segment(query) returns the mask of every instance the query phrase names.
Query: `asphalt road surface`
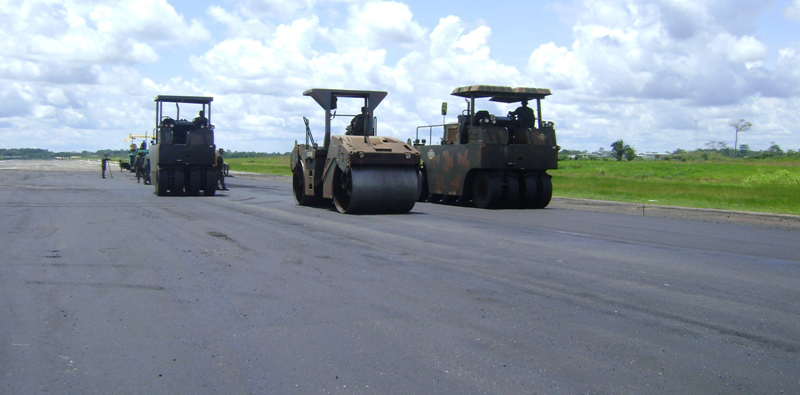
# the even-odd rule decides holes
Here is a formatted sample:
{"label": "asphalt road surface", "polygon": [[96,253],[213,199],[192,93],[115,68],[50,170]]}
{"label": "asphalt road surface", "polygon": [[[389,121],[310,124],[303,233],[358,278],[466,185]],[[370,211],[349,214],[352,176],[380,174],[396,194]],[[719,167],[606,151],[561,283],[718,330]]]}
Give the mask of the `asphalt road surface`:
{"label": "asphalt road surface", "polygon": [[776,394],[800,394],[800,231],[764,227],[576,210],[556,205],[544,210],[490,210],[420,203],[407,215],[349,216],[328,208],[296,207],[289,182],[239,177],[227,179],[229,190],[214,197],[157,197],[128,173],[112,168],[113,178],[101,179],[98,163],[0,161],[0,394]]}

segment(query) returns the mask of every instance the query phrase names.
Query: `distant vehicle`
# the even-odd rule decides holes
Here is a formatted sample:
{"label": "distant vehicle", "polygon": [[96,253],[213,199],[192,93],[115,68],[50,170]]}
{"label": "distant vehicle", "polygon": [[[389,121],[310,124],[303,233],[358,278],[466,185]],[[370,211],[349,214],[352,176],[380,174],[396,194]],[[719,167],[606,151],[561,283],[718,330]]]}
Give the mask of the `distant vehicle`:
{"label": "distant vehicle", "polygon": [[[211,122],[211,107],[212,97],[184,96],[174,96],[158,95],[156,99],[156,126],[154,132],[154,139],[151,143],[148,156],[151,167],[151,179],[158,196],[170,195],[177,196],[185,194],[192,196],[198,195],[201,189],[206,196],[215,196],[217,180],[214,165],[215,159],[214,126]],[[181,118],[181,104],[200,105],[207,119],[189,121]],[[164,103],[175,103],[176,113],[174,118],[164,115]]]}
{"label": "distant vehicle", "polygon": [[[430,125],[418,127],[414,145],[420,152],[423,160],[420,170],[422,182],[420,199],[432,202],[449,201],[472,202],[479,208],[503,208],[507,207],[544,208],[549,204],[552,194],[551,176],[545,170],[557,168],[559,147],[556,142],[556,136],[553,122],[542,121],[541,101],[551,93],[549,89],[535,88],[513,88],[505,86],[476,85],[456,88],[451,95],[466,98],[467,107],[458,118],[458,122],[444,125]],[[497,116],[486,110],[476,110],[475,101],[482,98],[501,103],[519,103],[536,100],[536,113],[527,108],[528,117],[509,112],[506,116]],[[425,140],[419,139],[419,129],[427,128],[431,129],[436,126],[444,126],[444,132],[440,145],[425,145]],[[446,102],[442,112],[446,115]]]}
{"label": "distant vehicle", "polygon": [[[309,127],[308,119],[304,117],[306,128],[306,144],[295,144],[290,164],[293,175],[293,189],[297,205],[312,205],[329,204],[332,199],[338,212],[351,214],[368,213],[407,213],[414,207],[419,193],[418,169],[420,161],[419,152],[408,143],[391,137],[380,137],[375,135],[376,123],[373,112],[387,94],[387,92],[332,89],[310,89],[302,94],[311,97],[325,110],[325,136],[321,148],[314,140]],[[357,99],[363,103],[361,114],[355,115],[345,135],[331,135],[331,122],[335,116],[339,98]]]}

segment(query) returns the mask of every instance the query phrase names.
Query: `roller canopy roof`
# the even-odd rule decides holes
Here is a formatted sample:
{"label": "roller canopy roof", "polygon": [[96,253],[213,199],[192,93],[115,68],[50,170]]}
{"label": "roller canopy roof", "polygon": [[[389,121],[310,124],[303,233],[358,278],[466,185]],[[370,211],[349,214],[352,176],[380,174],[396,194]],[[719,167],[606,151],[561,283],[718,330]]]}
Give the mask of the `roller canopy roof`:
{"label": "roller canopy roof", "polygon": [[180,96],[162,95],[158,95],[154,101],[159,102],[187,103],[200,104],[208,104],[213,101],[213,97],[189,96]]}
{"label": "roller canopy roof", "polygon": [[519,102],[523,100],[538,99],[542,99],[551,94],[550,90],[542,88],[518,87],[514,88],[506,86],[479,85],[468,86],[460,87],[453,90],[452,95],[461,97],[488,98],[492,101],[508,103]]}
{"label": "roller canopy roof", "polygon": [[386,96],[388,92],[382,91],[352,90],[334,89],[325,89],[315,88],[304,91],[302,95],[313,97],[319,105],[325,109],[331,109],[331,105],[332,97],[361,98],[368,98],[370,110],[374,110]]}

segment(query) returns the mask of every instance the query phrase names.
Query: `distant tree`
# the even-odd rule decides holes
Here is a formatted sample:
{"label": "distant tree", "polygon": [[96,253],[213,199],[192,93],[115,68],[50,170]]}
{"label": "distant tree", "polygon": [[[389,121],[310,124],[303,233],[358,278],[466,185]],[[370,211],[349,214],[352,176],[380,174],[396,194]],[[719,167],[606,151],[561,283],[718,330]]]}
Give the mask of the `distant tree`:
{"label": "distant tree", "polygon": [[592,153],[592,154],[602,158],[605,158],[608,154],[606,150],[602,147],[601,147],[596,151]]}
{"label": "distant tree", "polygon": [[744,156],[745,156],[749,155],[750,149],[749,145],[747,144],[742,144],[740,145],[739,146],[739,152]]}
{"label": "distant tree", "polygon": [[624,152],[624,156],[627,161],[631,161],[635,159],[637,155],[636,156],[636,152],[634,148],[629,146],[626,146],[626,148]]}
{"label": "distant tree", "polygon": [[678,155],[687,153],[687,151],[683,149],[679,148],[672,152],[673,155]]}
{"label": "distant tree", "polygon": [[775,157],[784,155],[784,153],[780,146],[774,142],[772,142],[770,147],[768,148],[767,152],[769,156]]}
{"label": "distant tree", "polygon": [[[613,157],[618,161],[621,161],[624,156],[625,158],[626,151],[633,149],[630,146],[626,145],[622,139],[619,139],[611,144],[610,147],[612,148],[611,152]],[[633,154],[635,157],[635,150]]]}
{"label": "distant tree", "polygon": [[735,130],[734,156],[735,157],[737,156],[735,150],[738,145],[738,134],[745,131],[749,130],[752,126],[752,124],[744,119],[737,120],[732,120],[728,122],[728,125],[734,128]]}

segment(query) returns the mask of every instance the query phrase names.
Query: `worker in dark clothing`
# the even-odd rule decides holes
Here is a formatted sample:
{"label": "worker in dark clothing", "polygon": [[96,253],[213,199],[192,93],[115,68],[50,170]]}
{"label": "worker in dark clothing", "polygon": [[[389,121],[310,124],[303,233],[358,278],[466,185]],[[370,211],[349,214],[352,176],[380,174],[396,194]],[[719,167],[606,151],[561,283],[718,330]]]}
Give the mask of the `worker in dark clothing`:
{"label": "worker in dark clothing", "polygon": [[365,121],[367,114],[367,108],[362,106],[361,110],[361,114],[357,115],[352,119],[350,124],[347,128],[346,135],[357,135],[361,136],[365,135]]}
{"label": "worker in dark clothing", "polygon": [[204,116],[204,112],[205,111],[201,110],[196,118],[193,119],[193,123],[195,127],[200,128],[206,127],[208,124],[208,119]]}
{"label": "worker in dark clothing", "polygon": [[135,160],[134,166],[135,174],[136,172],[137,183],[140,183],[142,177],[144,177],[144,171],[145,157],[144,152],[139,152]]}
{"label": "worker in dark clothing", "polygon": [[219,190],[229,190],[226,188],[224,179],[225,177],[223,170],[224,164],[224,159],[223,157],[224,151],[221,147],[216,155],[214,167],[215,167],[217,178],[218,183],[217,188]]}
{"label": "worker in dark clothing", "polygon": [[107,162],[109,161],[108,154],[106,153],[101,160],[102,174],[102,178],[106,179],[105,174],[107,166]]}
{"label": "worker in dark clothing", "polygon": [[527,107],[528,101],[523,99],[521,106],[514,111],[507,113],[509,117],[516,120],[518,126],[526,128],[533,128],[535,125],[535,117],[534,112],[531,108]]}

